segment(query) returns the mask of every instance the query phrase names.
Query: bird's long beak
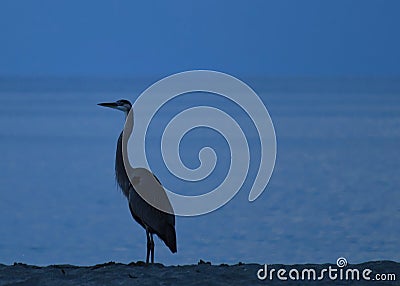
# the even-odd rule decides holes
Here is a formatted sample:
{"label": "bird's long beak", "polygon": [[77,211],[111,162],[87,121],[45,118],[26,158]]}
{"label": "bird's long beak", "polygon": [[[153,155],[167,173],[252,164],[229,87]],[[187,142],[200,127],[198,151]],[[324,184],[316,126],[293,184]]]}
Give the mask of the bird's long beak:
{"label": "bird's long beak", "polygon": [[118,104],[114,102],[109,102],[111,103],[98,103],[99,106],[107,107],[115,109],[118,107]]}

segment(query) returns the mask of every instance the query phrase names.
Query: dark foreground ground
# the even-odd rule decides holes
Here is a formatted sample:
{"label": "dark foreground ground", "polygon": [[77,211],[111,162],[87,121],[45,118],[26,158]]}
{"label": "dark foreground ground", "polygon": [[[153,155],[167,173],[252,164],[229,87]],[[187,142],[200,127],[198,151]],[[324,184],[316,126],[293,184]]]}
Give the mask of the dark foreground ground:
{"label": "dark foreground ground", "polygon": [[[337,265],[329,264],[277,265],[267,265],[268,276],[272,273],[272,280],[268,277],[264,280],[257,279],[257,273],[264,265],[253,264],[219,265],[212,265],[207,262],[201,261],[196,265],[172,266],[165,266],[158,264],[147,266],[142,262],[123,264],[111,262],[92,266],[81,267],[69,265],[54,265],[42,267],[17,263],[13,265],[6,265],[0,264],[0,286],[7,285],[103,285],[200,285],[333,285],[400,285],[400,263],[389,261],[378,261],[346,266],[342,268],[344,279],[340,279],[340,269]],[[323,272],[323,279],[319,281],[308,281],[308,274],[315,270],[318,279]],[[351,279],[351,274],[349,270],[360,273],[360,280]],[[280,268],[287,271],[280,270],[284,277],[288,277],[286,281],[280,280],[276,275]],[[331,275],[337,275],[336,280],[330,280],[328,271],[330,266],[332,270]],[[289,277],[289,271],[293,277],[298,273],[301,280],[294,280]],[[371,281],[364,280],[362,276],[363,271]],[[377,281],[378,278],[385,279],[393,281]],[[264,276],[265,271],[260,271],[259,275]],[[346,281],[346,270],[349,276]],[[304,273],[304,279],[301,278]]]}

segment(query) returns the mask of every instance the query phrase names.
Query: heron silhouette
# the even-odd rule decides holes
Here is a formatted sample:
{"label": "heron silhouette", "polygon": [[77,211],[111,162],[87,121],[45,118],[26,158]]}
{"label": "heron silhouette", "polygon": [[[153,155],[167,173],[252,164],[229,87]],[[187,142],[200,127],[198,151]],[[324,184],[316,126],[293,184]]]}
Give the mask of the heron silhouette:
{"label": "heron silhouette", "polygon": [[[129,164],[129,160],[124,160],[124,155],[127,159],[127,140],[131,134],[133,129],[133,112],[131,112],[132,105],[128,100],[122,99],[115,102],[105,103],[100,103],[97,105],[116,109],[122,111],[125,115],[126,124],[117,141],[117,146],[115,164],[115,177],[120,188],[128,201],[130,212],[135,221],[141,225],[146,230],[147,246],[146,263],[149,264],[149,258],[151,258],[151,263],[154,263],[154,244],[153,235],[156,234],[166,245],[172,253],[177,253],[177,248],[175,226],[175,216],[171,205],[165,191],[160,182],[149,170],[142,168],[134,168]],[[157,208],[156,206],[162,206]]]}

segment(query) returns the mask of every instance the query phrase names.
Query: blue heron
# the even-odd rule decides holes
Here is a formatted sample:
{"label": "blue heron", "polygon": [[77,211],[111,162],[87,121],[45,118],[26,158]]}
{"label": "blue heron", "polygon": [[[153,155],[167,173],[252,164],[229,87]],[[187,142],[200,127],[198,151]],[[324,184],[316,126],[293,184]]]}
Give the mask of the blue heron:
{"label": "blue heron", "polygon": [[[123,138],[124,132],[132,132],[133,124],[129,129],[125,128],[121,133],[117,142],[117,146],[115,164],[115,175],[117,183],[125,196],[128,200],[129,208],[133,218],[138,223],[146,230],[147,248],[146,262],[148,265],[151,256],[151,263],[154,263],[154,245],[153,234],[156,234],[166,245],[173,254],[177,252],[175,225],[175,216],[172,211],[167,213],[155,207],[147,202],[138,192],[136,184],[131,182],[128,176],[133,169],[129,165],[130,171],[125,168],[123,157],[124,151],[124,145]],[[136,172],[138,182],[142,179],[145,184],[145,192],[153,192],[159,192],[154,195],[164,198],[168,204],[170,203],[160,182],[152,173],[147,170],[140,168],[139,172]],[[122,99],[115,102],[107,103],[99,103],[98,105],[115,109],[122,111],[125,115],[125,119],[128,123],[128,115],[133,117],[133,112],[130,112],[132,105],[128,100]]]}

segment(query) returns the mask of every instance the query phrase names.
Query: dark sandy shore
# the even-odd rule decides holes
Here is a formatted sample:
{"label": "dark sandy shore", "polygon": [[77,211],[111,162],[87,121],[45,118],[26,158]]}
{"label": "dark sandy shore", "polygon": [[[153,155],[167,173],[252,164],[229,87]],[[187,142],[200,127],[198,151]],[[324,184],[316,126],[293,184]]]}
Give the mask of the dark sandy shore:
{"label": "dark sandy shore", "polygon": [[[260,280],[257,276],[258,271],[261,277],[266,273],[261,270],[266,266],[257,264],[213,265],[207,262],[201,261],[196,265],[172,266],[165,266],[158,264],[147,266],[142,262],[124,264],[111,262],[93,266],[53,265],[45,267],[41,267],[19,263],[12,265],[6,265],[0,264],[0,286],[7,285],[114,285],[311,285],[400,285],[400,263],[389,261],[376,261],[344,266],[343,278],[347,269],[357,269],[361,277],[363,272],[368,273],[369,281],[360,277],[360,280],[350,279],[350,273],[348,279],[340,279],[339,266],[331,264],[274,265],[267,265],[267,273],[271,276],[271,269],[275,269],[271,279]],[[327,269],[321,281],[309,281],[307,276],[311,268],[317,273],[317,280],[323,269]],[[298,271],[300,278],[303,272],[305,279],[294,280],[288,277],[289,270],[295,276]],[[332,272],[337,275],[337,280],[331,280],[328,275],[329,268],[338,270]],[[279,269],[285,269],[280,271],[287,280],[282,282],[276,275]],[[385,278],[397,281],[376,281],[376,273]],[[369,273],[368,269],[373,271]]]}

